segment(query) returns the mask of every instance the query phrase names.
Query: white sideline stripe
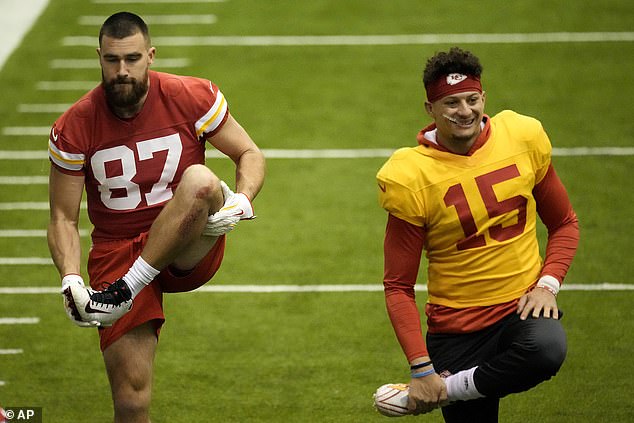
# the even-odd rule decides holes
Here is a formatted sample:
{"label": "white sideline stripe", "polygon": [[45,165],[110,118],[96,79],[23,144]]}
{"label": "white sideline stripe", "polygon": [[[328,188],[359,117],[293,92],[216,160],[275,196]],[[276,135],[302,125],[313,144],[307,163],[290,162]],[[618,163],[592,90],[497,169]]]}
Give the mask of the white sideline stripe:
{"label": "white sideline stripe", "polygon": [[[5,211],[28,210],[49,210],[49,202],[0,202],[0,210]],[[86,203],[84,200],[80,205],[82,209],[86,209]]]}
{"label": "white sideline stripe", "polygon": [[60,103],[56,104],[19,104],[16,110],[20,113],[62,113],[68,109],[72,104],[68,103]]}
{"label": "white sideline stripe", "polygon": [[[95,59],[54,59],[49,62],[49,67],[52,69],[88,69],[99,68],[99,61]],[[183,68],[189,66],[191,62],[189,58],[173,58],[169,59],[155,59],[153,66],[157,68]],[[97,38],[93,38],[94,41],[97,41]],[[98,43],[94,44],[98,46]]]}
{"label": "white sideline stripe", "polygon": [[0,386],[5,386],[6,384],[6,382],[5,381],[1,381],[0,379]]}
{"label": "white sideline stripe", "polygon": [[[47,237],[47,230],[0,230],[0,238],[18,238],[41,237]],[[80,236],[84,237],[90,234],[89,230],[81,229],[79,231]]]}
{"label": "white sideline stripe", "polygon": [[[387,158],[396,150],[378,147],[377,149],[263,149],[264,157],[271,158],[289,159],[346,158]],[[576,147],[572,148],[553,148],[553,156],[629,156],[634,155],[634,147]],[[48,159],[48,154],[46,150],[29,150],[0,150],[0,160],[25,160]],[[50,127],[6,127],[2,129],[3,135],[17,136],[22,135],[29,135],[48,136],[50,132]],[[215,150],[206,150],[206,158],[227,158],[223,154]]]}
{"label": "white sideline stripe", "polygon": [[48,184],[48,176],[0,176],[0,185],[35,185]]}
{"label": "white sideline stripe", "polygon": [[[202,287],[192,292],[219,293],[303,293],[326,292],[378,292],[383,290],[382,284],[367,284],[363,285],[210,285]],[[621,284],[599,283],[597,284],[563,284],[562,289],[568,291],[634,291],[634,284]],[[60,294],[60,287],[0,287],[0,295],[7,294]],[[426,287],[422,285],[415,287],[417,291],[426,292]]]}
{"label": "white sideline stripe", "polygon": [[0,13],[0,38],[2,42],[0,44],[0,69],[2,69],[6,61],[17,47],[19,46],[24,36],[30,29],[41,13],[47,6],[48,0],[32,0],[28,1],[20,0],[1,0],[2,9],[2,13]]}
{"label": "white sideline stripe", "polygon": [[23,349],[0,349],[0,355],[8,355],[21,354],[23,353]]}
{"label": "white sideline stripe", "polygon": [[0,265],[52,265],[53,263],[52,259],[47,257],[42,258],[40,257],[0,257]]}
{"label": "white sideline stripe", "polygon": [[[144,15],[143,18],[148,25],[176,25],[187,24],[185,25],[194,24],[212,24],[217,22],[217,17],[212,14],[206,14],[202,15]],[[78,20],[78,24],[86,26],[101,26],[108,16],[82,16]]]}
{"label": "white sideline stripe", "polygon": [[[153,42],[160,46],[305,46],[378,45],[419,45],[454,44],[492,44],[558,43],[599,42],[629,42],[634,41],[634,32],[550,32],[548,33],[487,33],[443,34],[408,34],[386,35],[327,35],[313,36],[309,35],[297,36],[165,36],[153,37]],[[62,42],[63,46],[92,46],[96,45],[97,36],[68,36],[63,38]]]}
{"label": "white sideline stripe", "polygon": [[7,317],[3,318],[0,318],[0,325],[7,325],[28,324],[36,324],[40,323],[40,318],[36,317],[16,318]]}
{"label": "white sideline stripe", "polygon": [[39,81],[36,85],[36,89],[44,91],[56,91],[77,90],[86,91],[94,88],[101,82],[97,81]]}

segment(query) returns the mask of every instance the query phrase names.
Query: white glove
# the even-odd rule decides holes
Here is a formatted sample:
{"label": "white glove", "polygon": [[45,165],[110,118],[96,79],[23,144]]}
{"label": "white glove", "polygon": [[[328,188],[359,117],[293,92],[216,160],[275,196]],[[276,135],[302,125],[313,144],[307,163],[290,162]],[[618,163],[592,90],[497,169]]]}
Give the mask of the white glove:
{"label": "white glove", "polygon": [[81,276],[76,274],[69,274],[63,277],[62,282],[61,294],[63,295],[64,301],[64,308],[70,320],[78,326],[83,327],[97,327],[98,325],[92,322],[83,322],[76,309],[71,292],[71,285],[76,285],[85,289],[85,285]]}
{"label": "white glove", "polygon": [[237,224],[240,220],[254,219],[256,217],[253,212],[252,204],[246,195],[242,193],[234,193],[227,185],[224,181],[220,182],[225,201],[223,207],[217,212],[209,217],[205,228],[203,231],[203,235],[216,237],[229,232],[234,229]]}

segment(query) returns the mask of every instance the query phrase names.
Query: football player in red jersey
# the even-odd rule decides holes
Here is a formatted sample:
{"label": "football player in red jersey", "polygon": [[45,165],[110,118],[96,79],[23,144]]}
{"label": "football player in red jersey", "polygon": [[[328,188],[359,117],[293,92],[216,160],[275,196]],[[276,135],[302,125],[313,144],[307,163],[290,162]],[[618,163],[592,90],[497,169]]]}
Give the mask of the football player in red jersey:
{"label": "football player in red jersey", "polygon": [[[482,67],[477,56],[456,47],[436,54],[428,60],[423,77],[427,98],[425,109],[434,122],[419,132],[417,146],[397,150],[378,172],[379,201],[388,214],[384,245],[384,289],[388,313],[398,339],[410,365],[411,375],[408,408],[414,414],[426,413],[440,406],[446,422],[498,422],[499,399],[509,394],[527,390],[555,375],[564,361],[567,345],[556,297],[576,251],[579,237],[578,223],[566,191],[551,162],[551,143],[538,120],[506,110],[490,118],[484,112],[486,95],[481,84]],[[423,335],[414,290],[423,250],[428,260],[427,276],[428,298],[426,306],[427,332]],[[549,230],[544,260],[540,255],[536,231],[538,217]]]}
{"label": "football player in red jersey", "polygon": [[[49,139],[51,216],[48,231],[49,246],[53,260],[61,275],[65,309],[73,322],[84,327],[99,327],[100,343],[113,395],[115,422],[148,422],[154,356],[159,332],[165,318],[162,307],[162,292],[179,292],[193,290],[210,280],[222,262],[226,235],[241,220],[254,218],[252,201],[261,189],[265,174],[265,160],[257,146],[229,112],[226,99],[216,85],[205,79],[173,75],[149,70],[157,51],[151,45],[147,26],[138,15],[122,12],[109,16],[102,26],[97,50],[102,71],[102,83],[79,100],[54,123]],[[205,166],[206,141],[232,159],[236,167],[236,193]],[[87,269],[91,287],[85,287],[81,275],[81,255],[78,228],[80,205],[85,188],[89,218],[94,227]]]}

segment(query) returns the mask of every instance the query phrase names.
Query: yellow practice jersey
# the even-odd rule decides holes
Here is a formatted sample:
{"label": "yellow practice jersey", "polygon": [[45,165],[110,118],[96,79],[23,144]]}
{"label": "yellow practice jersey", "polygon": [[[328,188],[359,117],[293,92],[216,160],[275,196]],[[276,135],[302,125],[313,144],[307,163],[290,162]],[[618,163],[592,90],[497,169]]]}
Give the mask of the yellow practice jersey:
{"label": "yellow practice jersey", "polygon": [[536,234],[536,205],[532,193],[534,187],[545,175],[550,164],[551,144],[539,121],[510,111],[504,111],[490,119],[487,141],[471,155],[465,156],[443,151],[428,145],[398,149],[377,173],[380,205],[394,216],[422,228],[425,234],[425,250],[429,262],[428,273],[429,302],[453,308],[461,308],[499,304],[519,298],[538,278],[542,264]]}

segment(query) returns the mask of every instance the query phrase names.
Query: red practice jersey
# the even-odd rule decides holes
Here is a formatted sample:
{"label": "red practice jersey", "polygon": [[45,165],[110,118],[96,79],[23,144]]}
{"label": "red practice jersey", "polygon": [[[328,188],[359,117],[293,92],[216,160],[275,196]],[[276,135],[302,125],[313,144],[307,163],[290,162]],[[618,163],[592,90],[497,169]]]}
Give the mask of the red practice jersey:
{"label": "red practice jersey", "polygon": [[132,238],[148,230],[166,202],[171,199],[185,169],[192,164],[205,164],[205,140],[217,132],[225,122],[229,114],[227,103],[217,86],[207,80],[150,71],[150,86],[146,101],[141,111],[132,119],[120,119],[108,108],[102,84],[87,93],[57,120],[51,130],[49,144],[49,157],[53,165],[62,172],[85,177],[89,218],[94,226],[92,236],[95,243],[108,240]]}

